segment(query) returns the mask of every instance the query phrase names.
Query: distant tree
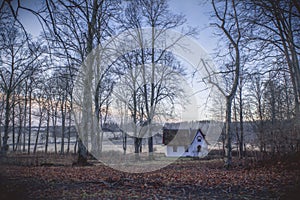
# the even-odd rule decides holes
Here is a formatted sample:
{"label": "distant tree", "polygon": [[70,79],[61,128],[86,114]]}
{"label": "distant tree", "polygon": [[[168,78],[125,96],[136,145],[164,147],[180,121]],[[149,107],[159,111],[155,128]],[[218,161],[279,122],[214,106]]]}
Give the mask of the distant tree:
{"label": "distant tree", "polygon": [[45,105],[45,106],[47,114],[46,115],[46,124],[45,147],[45,153],[48,153],[49,138],[50,126],[51,116],[52,106],[51,108],[52,100],[52,96],[53,96],[51,92],[52,88],[51,80],[50,82],[49,79],[49,75],[44,77],[46,78],[46,79],[44,83],[45,87],[44,85]]}
{"label": "distant tree", "polygon": [[47,118],[47,102],[45,96],[45,92],[44,87],[45,89],[44,79],[45,81],[44,77],[41,77],[35,80],[35,88],[36,88],[33,94],[34,95],[33,99],[35,106],[36,104],[38,108],[33,114],[34,116],[39,118],[38,126],[36,134],[35,145],[34,143],[33,153],[35,154],[37,151],[37,149],[40,137],[40,132],[42,124]]}
{"label": "distant tree", "polygon": [[29,39],[18,25],[13,17],[9,17],[2,20],[1,25],[0,44],[1,42],[1,61],[0,80],[0,84],[5,96],[5,111],[3,144],[2,147],[2,153],[6,153],[8,146],[8,139],[10,120],[11,113],[15,104],[13,96],[19,86],[23,84],[32,76],[36,73],[38,68],[39,68],[38,59],[42,53],[40,45],[28,40]]}
{"label": "distant tree", "polygon": [[[137,55],[139,56],[138,63],[142,69],[138,72],[142,82],[142,85],[136,85],[136,89],[135,92],[139,91],[142,96],[136,94],[134,95],[138,100],[141,96],[143,100],[141,113],[142,111],[143,114],[142,120],[145,125],[150,125],[153,121],[156,115],[158,105],[162,99],[173,98],[170,96],[171,92],[163,95],[162,91],[168,87],[164,82],[169,76],[162,78],[158,76],[158,72],[167,74],[167,71],[159,71],[164,69],[164,64],[170,64],[165,59],[169,56],[165,53],[181,39],[179,38],[170,46],[161,47],[162,40],[158,40],[166,31],[181,27],[184,23],[186,21],[184,15],[173,14],[168,7],[168,1],[164,0],[152,1],[154,0],[139,0],[137,1],[128,1],[128,3],[124,15],[124,20],[122,21],[122,25],[125,30],[134,29],[136,34],[135,38],[139,43],[140,53]],[[151,31],[151,41],[148,41],[151,47],[145,47],[144,38],[142,30],[145,27],[150,27]],[[148,146],[149,158],[152,159],[153,151],[153,137],[150,135],[148,139]],[[188,30],[182,30],[183,35],[192,35],[194,32],[193,28]],[[156,49],[159,45],[160,50]],[[135,109],[138,109],[137,104]],[[134,117],[138,117],[135,114]],[[135,59],[134,55],[132,58]],[[133,64],[138,64],[136,63],[130,63]]]}
{"label": "distant tree", "polygon": [[264,99],[264,95],[265,87],[264,80],[260,74],[256,73],[251,76],[251,80],[249,80],[249,82],[246,87],[247,89],[247,94],[245,95],[245,99],[247,99],[246,104],[249,105],[245,108],[247,113],[246,118],[248,121],[252,121],[255,125],[256,127],[258,140],[259,144],[258,145],[260,149],[261,152],[266,151],[266,147],[265,130],[265,116]]}

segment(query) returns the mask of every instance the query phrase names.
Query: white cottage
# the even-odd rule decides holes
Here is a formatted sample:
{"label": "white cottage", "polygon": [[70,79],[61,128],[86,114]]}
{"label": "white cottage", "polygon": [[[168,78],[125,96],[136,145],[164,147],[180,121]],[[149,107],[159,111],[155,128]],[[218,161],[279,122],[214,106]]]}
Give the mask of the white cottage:
{"label": "white cottage", "polygon": [[208,146],[207,142],[203,133],[199,127],[198,129],[192,128],[168,127],[164,127],[163,132],[163,144],[166,145],[165,151],[165,155],[168,157],[205,157],[208,153]]}

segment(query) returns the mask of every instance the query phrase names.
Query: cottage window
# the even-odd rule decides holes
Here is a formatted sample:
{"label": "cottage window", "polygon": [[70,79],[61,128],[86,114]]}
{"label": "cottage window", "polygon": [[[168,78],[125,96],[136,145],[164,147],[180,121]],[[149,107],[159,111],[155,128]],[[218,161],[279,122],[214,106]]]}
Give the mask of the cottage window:
{"label": "cottage window", "polygon": [[197,148],[197,152],[200,152],[201,150],[201,145],[198,145]]}
{"label": "cottage window", "polygon": [[177,152],[177,146],[173,146],[173,152]]}
{"label": "cottage window", "polygon": [[201,136],[198,136],[197,139],[198,142],[201,142],[202,139]]}

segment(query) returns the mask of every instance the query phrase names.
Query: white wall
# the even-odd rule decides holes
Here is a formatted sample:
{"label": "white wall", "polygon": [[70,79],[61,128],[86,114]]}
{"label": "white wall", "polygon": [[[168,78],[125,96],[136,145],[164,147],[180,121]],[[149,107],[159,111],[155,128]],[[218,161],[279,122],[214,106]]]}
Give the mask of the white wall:
{"label": "white wall", "polygon": [[165,156],[166,155],[168,157],[178,157],[183,156],[183,155],[185,152],[184,146],[177,146],[177,152],[174,152],[173,150],[173,146],[166,146]]}

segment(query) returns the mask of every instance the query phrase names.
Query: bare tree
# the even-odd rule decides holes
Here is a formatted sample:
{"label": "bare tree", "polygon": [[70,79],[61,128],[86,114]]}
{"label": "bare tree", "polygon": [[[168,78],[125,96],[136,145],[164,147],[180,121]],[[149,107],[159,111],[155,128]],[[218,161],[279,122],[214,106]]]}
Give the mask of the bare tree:
{"label": "bare tree", "polygon": [[[119,3],[115,1],[94,0],[76,1],[47,0],[45,5],[46,11],[44,14],[39,13],[35,13],[42,21],[46,28],[44,33],[48,32],[51,37],[47,37],[47,41],[53,41],[53,43],[59,50],[57,56],[60,58],[64,58],[70,71],[70,77],[72,77],[70,86],[74,85],[73,84],[75,71],[83,64],[83,62],[88,54],[89,55],[95,47],[103,42],[104,39],[112,34],[113,27],[111,26],[110,21],[117,17],[117,14]],[[87,150],[79,148],[79,160],[85,162],[87,157]],[[101,91],[96,89],[99,93],[94,96],[99,96]],[[71,92],[70,94],[70,99],[73,99]],[[85,122],[83,126],[87,125],[88,122]],[[96,105],[99,105],[99,102],[95,102]],[[79,147],[83,147],[85,146],[80,144]],[[102,83],[97,84],[101,87]],[[87,79],[85,83],[89,83]],[[91,85],[87,88],[91,89]],[[91,133],[93,138],[95,136]],[[86,126],[85,129],[88,130]]]}
{"label": "bare tree", "polygon": [[[262,1],[264,2],[256,1],[244,2],[245,8],[249,13],[248,17],[242,20],[247,22],[249,25],[247,32],[247,36],[253,45],[262,47],[258,49],[254,47],[253,52],[257,60],[259,58],[265,61],[270,58],[273,58],[277,60],[275,63],[273,59],[273,64],[281,64],[281,71],[287,66],[292,82],[294,93],[295,111],[296,121],[299,121],[300,104],[299,102],[300,94],[300,88],[299,51],[300,46],[299,42],[300,33],[299,28],[299,21],[300,17],[299,12],[299,3],[293,0],[285,1],[278,0],[274,1]],[[273,50],[277,48],[277,51]]]}
{"label": "bare tree", "polygon": [[225,132],[225,157],[224,161],[227,168],[231,166],[232,158],[232,148],[231,139],[232,135],[231,131],[232,105],[233,100],[236,94],[240,78],[241,60],[241,42],[242,36],[241,29],[239,21],[239,14],[237,9],[238,3],[234,0],[219,1],[217,2],[213,0],[212,4],[214,11],[214,18],[218,22],[211,24],[220,30],[221,34],[226,40],[227,49],[223,51],[225,51],[225,55],[220,56],[219,58],[225,60],[222,64],[226,66],[223,67],[224,71],[218,72],[214,72],[222,74],[227,78],[226,82],[228,86],[224,88],[224,86],[214,80],[213,75],[209,71],[208,65],[203,59],[203,64],[208,74],[208,82],[216,86],[219,90],[224,96],[226,100],[226,109]]}
{"label": "bare tree", "polygon": [[[161,47],[161,40],[162,36],[166,31],[178,28],[184,24],[185,20],[184,16],[171,13],[168,7],[168,2],[165,0],[153,1],[155,0],[141,0],[137,1],[129,1],[125,11],[123,25],[125,29],[136,29],[136,39],[139,43],[141,51],[140,56],[141,73],[140,76],[142,78],[143,84],[139,89],[141,90],[143,98],[143,116],[144,114],[143,123],[149,125],[150,125],[155,117],[158,104],[162,97],[162,90],[164,80],[157,77],[160,65],[164,65],[163,61],[167,55],[166,56],[166,51],[176,44],[180,38],[171,45],[169,46]],[[151,39],[149,42],[150,46],[146,48],[142,28],[150,27],[151,35]],[[149,158],[152,159],[153,149],[153,136],[148,137]],[[182,31],[184,36],[193,34],[194,30],[190,29],[186,31]],[[161,50],[156,49],[159,45]],[[168,98],[167,94],[164,98]]]}

